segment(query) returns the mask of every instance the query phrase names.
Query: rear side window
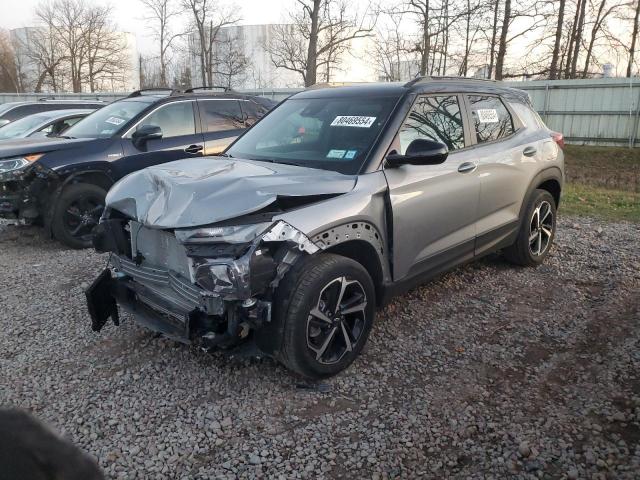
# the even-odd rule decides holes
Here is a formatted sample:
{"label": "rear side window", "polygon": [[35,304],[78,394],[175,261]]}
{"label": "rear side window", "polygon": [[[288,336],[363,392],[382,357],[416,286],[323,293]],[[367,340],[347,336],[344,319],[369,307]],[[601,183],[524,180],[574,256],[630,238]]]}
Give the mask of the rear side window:
{"label": "rear side window", "polygon": [[417,139],[424,139],[444,143],[450,151],[457,150],[465,147],[463,122],[457,96],[436,96],[420,97],[414,105],[399,133],[400,147],[400,153],[404,155],[410,143]]}
{"label": "rear side window", "polygon": [[248,126],[252,125],[263,116],[264,116],[267,111],[266,108],[251,101],[244,101],[240,103]]}
{"label": "rear side window", "polygon": [[471,111],[475,126],[478,143],[484,143],[498,140],[509,136],[515,132],[513,121],[509,112],[501,100],[498,97],[477,95],[468,97],[471,107]]}
{"label": "rear side window", "polygon": [[240,107],[240,103],[236,100],[219,100],[199,100],[199,104],[200,108],[204,132],[214,132],[240,129],[245,128],[243,114]]}

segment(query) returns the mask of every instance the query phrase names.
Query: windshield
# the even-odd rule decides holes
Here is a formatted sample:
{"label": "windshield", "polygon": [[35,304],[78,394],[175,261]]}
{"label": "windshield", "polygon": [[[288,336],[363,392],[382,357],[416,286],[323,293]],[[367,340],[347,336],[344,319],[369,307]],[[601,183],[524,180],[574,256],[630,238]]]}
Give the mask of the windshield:
{"label": "windshield", "polygon": [[32,116],[25,117],[8,124],[0,130],[0,139],[17,138],[29,132],[34,128],[47,121],[48,117],[41,115],[30,115]]}
{"label": "windshield", "polygon": [[226,153],[233,157],[254,160],[269,161],[336,171],[347,174],[354,174],[358,173],[374,142],[397,101],[397,97],[381,98],[343,98],[292,99],[287,100],[242,136]]}
{"label": "windshield", "polygon": [[74,138],[108,138],[114,135],[118,131],[130,120],[148,106],[149,102],[127,101],[117,101],[102,108],[89,115],[64,132],[64,135]]}

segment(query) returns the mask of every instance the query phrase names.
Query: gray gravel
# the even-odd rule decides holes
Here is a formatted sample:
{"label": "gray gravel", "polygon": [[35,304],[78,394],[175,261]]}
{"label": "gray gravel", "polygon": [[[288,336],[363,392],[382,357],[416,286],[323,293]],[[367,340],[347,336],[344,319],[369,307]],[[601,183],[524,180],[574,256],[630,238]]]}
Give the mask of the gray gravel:
{"label": "gray gravel", "polygon": [[110,325],[100,334],[91,333],[82,290],[105,264],[107,258],[88,251],[68,251],[30,227],[0,227],[0,404],[27,408],[98,459],[107,476],[115,478],[416,478],[637,478],[640,468],[640,232],[638,225],[564,218],[560,225],[556,246],[546,264],[537,269],[517,269],[494,256],[459,269],[400,298],[380,313],[364,354],[347,372],[329,381],[329,393],[296,388],[297,380],[272,361],[235,360],[202,352],[159,338],[125,318],[120,328]]}

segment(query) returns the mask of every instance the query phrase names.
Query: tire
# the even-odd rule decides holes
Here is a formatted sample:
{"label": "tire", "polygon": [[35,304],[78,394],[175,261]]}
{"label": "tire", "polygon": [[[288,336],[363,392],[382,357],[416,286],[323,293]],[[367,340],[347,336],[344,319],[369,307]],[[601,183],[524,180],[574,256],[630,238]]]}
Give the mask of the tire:
{"label": "tire", "polygon": [[53,210],[51,228],[53,235],[58,241],[67,246],[76,249],[92,247],[92,231],[97,224],[104,209],[106,190],[96,185],[85,183],[76,183],[66,187],[59,196]]}
{"label": "tire", "polygon": [[556,204],[552,195],[547,190],[536,189],[529,199],[524,218],[522,218],[517,238],[514,244],[502,251],[505,257],[511,263],[523,266],[536,266],[541,264],[547,256],[552,246],[556,230]]}
{"label": "tire", "polygon": [[[281,351],[275,356],[290,370],[308,379],[319,379],[332,376],[347,368],[360,353],[366,342],[374,320],[375,312],[375,290],[371,278],[362,265],[348,258],[332,254],[319,254],[302,260],[287,274],[278,287],[275,298],[274,320],[283,325]],[[344,282],[345,287],[342,304],[344,315],[331,311]],[[345,307],[358,308],[350,313]],[[347,349],[347,337],[350,341],[351,349]]]}

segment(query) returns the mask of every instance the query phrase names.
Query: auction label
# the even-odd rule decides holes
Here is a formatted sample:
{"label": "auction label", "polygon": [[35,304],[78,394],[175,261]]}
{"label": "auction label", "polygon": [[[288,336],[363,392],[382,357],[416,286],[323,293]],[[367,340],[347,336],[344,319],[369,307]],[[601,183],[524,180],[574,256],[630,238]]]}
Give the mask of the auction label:
{"label": "auction label", "polygon": [[477,113],[480,123],[499,123],[499,117],[496,109],[477,109]]}
{"label": "auction label", "polygon": [[372,126],[376,119],[376,117],[362,116],[338,116],[332,121],[331,126],[347,127],[368,128]]}

